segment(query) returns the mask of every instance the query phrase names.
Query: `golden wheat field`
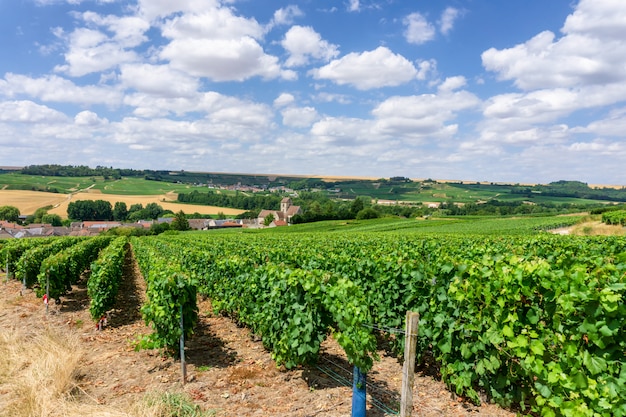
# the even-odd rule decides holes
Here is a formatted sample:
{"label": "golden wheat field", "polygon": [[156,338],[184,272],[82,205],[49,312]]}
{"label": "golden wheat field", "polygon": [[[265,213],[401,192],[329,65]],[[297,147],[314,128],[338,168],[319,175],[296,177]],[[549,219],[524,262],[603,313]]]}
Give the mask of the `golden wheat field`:
{"label": "golden wheat field", "polygon": [[124,202],[129,207],[134,204],[141,204],[145,207],[148,203],[156,203],[165,209],[175,212],[182,210],[186,213],[215,214],[221,212],[229,216],[234,216],[243,212],[243,210],[211,206],[184,204],[176,203],[176,193],[171,193],[160,195],[122,195],[104,194],[97,192],[83,192],[72,194],[61,194],[31,191],[13,190],[0,190],[0,206],[8,205],[16,207],[25,215],[33,214],[39,207],[54,206],[47,213],[57,214],[63,218],[67,218],[67,208],[70,202],[82,200],[102,200],[110,202],[112,206],[117,202]]}

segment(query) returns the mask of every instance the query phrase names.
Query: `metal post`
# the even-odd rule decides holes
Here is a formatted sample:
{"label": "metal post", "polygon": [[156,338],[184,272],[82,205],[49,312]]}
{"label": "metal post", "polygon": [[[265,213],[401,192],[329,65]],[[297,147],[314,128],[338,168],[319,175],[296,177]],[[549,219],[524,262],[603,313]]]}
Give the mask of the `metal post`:
{"label": "metal post", "polygon": [[183,310],[183,306],[181,303],[180,308],[180,328],[181,332],[180,341],[180,352],[181,362],[182,380],[182,384],[186,384],[186,367],[184,347],[185,342],[184,339],[184,333]]}
{"label": "metal post", "polygon": [[354,366],[353,377],[352,411],[351,417],[366,417],[366,374],[361,372],[361,370],[356,366]]}
{"label": "metal post", "polygon": [[9,254],[7,250],[6,259],[6,263],[5,267],[6,275],[6,283],[8,283],[9,279]]}

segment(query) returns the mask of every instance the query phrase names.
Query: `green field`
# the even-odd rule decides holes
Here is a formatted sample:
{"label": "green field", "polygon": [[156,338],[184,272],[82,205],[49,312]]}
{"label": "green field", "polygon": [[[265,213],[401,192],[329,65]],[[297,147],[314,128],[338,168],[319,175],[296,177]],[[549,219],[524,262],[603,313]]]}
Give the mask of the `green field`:
{"label": "green field", "polygon": [[55,192],[66,194],[88,189],[100,190],[103,194],[130,195],[159,195],[171,192],[188,192],[194,187],[189,184],[185,184],[146,180],[142,178],[126,177],[119,180],[110,179],[106,180],[102,177],[70,177],[48,176],[37,176],[12,173],[0,174],[0,189],[15,190],[30,190]]}

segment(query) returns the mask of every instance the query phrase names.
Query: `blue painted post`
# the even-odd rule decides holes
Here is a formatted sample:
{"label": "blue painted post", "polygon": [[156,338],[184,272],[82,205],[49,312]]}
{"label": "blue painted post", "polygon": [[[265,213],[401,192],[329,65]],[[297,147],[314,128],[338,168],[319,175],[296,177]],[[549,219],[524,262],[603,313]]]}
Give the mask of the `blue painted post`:
{"label": "blue painted post", "polygon": [[361,372],[361,370],[356,366],[354,366],[353,377],[353,385],[352,406],[352,410],[351,417],[366,417],[366,374]]}

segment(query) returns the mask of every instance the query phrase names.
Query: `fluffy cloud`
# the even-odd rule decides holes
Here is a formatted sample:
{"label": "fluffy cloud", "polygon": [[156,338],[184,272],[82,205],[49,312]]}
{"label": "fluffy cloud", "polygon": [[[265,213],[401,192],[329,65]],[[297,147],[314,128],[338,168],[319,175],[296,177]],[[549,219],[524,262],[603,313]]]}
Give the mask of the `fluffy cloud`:
{"label": "fluffy cloud", "polygon": [[298,17],[303,16],[303,12],[295,5],[291,5],[280,9],[275,12],[272,21],[267,29],[271,29],[273,26],[280,25],[287,25],[292,24],[295,18]]}
{"label": "fluffy cloud", "polygon": [[319,118],[317,111],[312,107],[290,107],[282,111],[283,121],[283,125],[292,127],[301,128],[311,126],[315,120]]}
{"label": "fluffy cloud", "polygon": [[235,16],[229,8],[214,8],[199,14],[186,14],[169,19],[162,26],[162,35],[171,40],[161,51],[159,55],[161,59],[168,61],[173,68],[195,76],[206,77],[215,81],[241,81],[257,76],[268,79],[278,78],[293,79],[297,76],[291,71],[283,71],[278,62],[277,57],[266,54],[258,41],[264,34],[264,28],[254,20]]}
{"label": "fluffy cloud", "polygon": [[451,7],[447,7],[442,14],[439,23],[440,26],[439,29],[442,34],[447,35],[453,28],[455,21],[459,17],[461,13],[458,9]]}
{"label": "fluffy cloud", "polygon": [[0,122],[7,122],[34,123],[58,123],[67,121],[67,118],[65,114],[45,106],[37,104],[31,101],[20,100],[18,101],[12,101],[0,102]]}
{"label": "fluffy cloud", "polygon": [[274,106],[279,108],[284,107],[291,104],[295,101],[295,97],[291,94],[287,93],[281,93],[273,102]]}
{"label": "fluffy cloud", "polygon": [[108,122],[108,120],[99,118],[97,114],[91,111],[82,111],[75,116],[74,121],[76,125],[81,126],[89,126],[93,127],[101,125],[106,125]]}
{"label": "fluffy cloud", "polygon": [[386,136],[404,138],[423,138],[436,136],[447,137],[456,133],[458,125],[448,123],[455,118],[458,112],[475,108],[480,104],[480,100],[472,94],[466,91],[442,91],[438,94],[427,94],[416,96],[401,96],[391,97],[378,105],[372,112],[376,119],[375,129]]}
{"label": "fluffy cloud", "polygon": [[286,66],[290,67],[306,65],[309,61],[309,57],[320,60],[328,61],[339,54],[338,47],[323,40],[319,34],[310,27],[296,26],[292,26],[286,34],[281,44],[290,55],[286,62]]}
{"label": "fluffy cloud", "polygon": [[623,22],[626,21],[626,12],[620,0],[581,0],[574,13],[568,17],[562,29],[563,36],[557,40],[554,33],[547,31],[540,33],[528,41],[510,48],[499,50],[492,48],[482,54],[483,64],[487,70],[495,72],[500,80],[512,80],[516,86],[524,90],[544,88],[574,87],[585,85],[604,85],[626,81],[626,73],[624,69],[626,62],[626,30]]}
{"label": "fluffy cloud", "polygon": [[351,53],[337,60],[333,60],[325,66],[310,72],[315,79],[328,79],[340,85],[350,84],[360,90],[365,90],[390,86],[397,86],[415,79],[418,73],[414,65],[401,55],[395,54],[387,48],[381,46],[374,50],[361,53]]}
{"label": "fluffy cloud", "polygon": [[132,88],[140,92],[167,97],[188,97],[195,94],[199,87],[198,80],[164,65],[136,64],[130,64],[128,65],[123,65],[120,70],[120,80],[123,85],[128,88]]}
{"label": "fluffy cloud", "polygon": [[48,102],[60,102],[81,104],[85,105],[96,104],[105,104],[114,107],[122,103],[122,96],[121,92],[113,88],[102,86],[95,86],[91,85],[81,86],[75,84],[70,81],[55,75],[50,75],[39,78],[33,78],[26,76],[17,74],[7,73],[4,79],[0,79],[0,94],[9,97],[14,97],[25,96]]}
{"label": "fluffy cloud", "polygon": [[406,41],[410,43],[419,45],[425,43],[434,39],[436,34],[435,27],[430,23],[427,20],[422,14],[416,12],[411,14],[404,18],[403,23],[406,27],[404,34]]}

